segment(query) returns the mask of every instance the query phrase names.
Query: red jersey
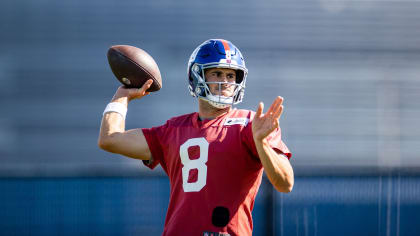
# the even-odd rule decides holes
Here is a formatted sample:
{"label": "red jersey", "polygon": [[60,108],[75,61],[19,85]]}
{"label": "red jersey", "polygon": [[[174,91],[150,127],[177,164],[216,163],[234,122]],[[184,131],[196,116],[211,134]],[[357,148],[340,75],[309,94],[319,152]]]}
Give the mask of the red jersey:
{"label": "red jersey", "polygon": [[[206,232],[212,232],[227,233],[231,235],[251,235],[253,226],[251,213],[256,195],[260,186],[263,172],[263,167],[259,159],[253,138],[251,125],[254,112],[234,109],[226,114],[215,119],[202,121],[198,120],[198,113],[193,113],[171,118],[164,125],[147,129],[142,129],[152,154],[152,160],[144,163],[152,169],[159,163],[168,176],[171,188],[170,193],[170,198],[163,235],[202,235]],[[281,132],[278,128],[268,139],[272,148],[290,158],[291,154],[281,139]],[[228,208],[228,221],[226,226],[214,226],[213,212],[216,207]]]}

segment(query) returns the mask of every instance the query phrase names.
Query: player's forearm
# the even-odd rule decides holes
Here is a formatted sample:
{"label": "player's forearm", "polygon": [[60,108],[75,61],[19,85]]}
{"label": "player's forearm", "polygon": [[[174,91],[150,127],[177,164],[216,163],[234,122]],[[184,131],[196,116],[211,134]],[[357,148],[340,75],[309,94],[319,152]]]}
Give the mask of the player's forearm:
{"label": "player's forearm", "polygon": [[[99,137],[98,141],[98,145],[103,149],[107,150],[108,151],[113,151],[109,149],[112,147],[112,146],[116,137],[117,136],[121,134],[125,131],[125,120],[122,116],[122,115],[116,112],[109,112],[105,113],[102,119]],[[113,99],[112,102],[119,102],[127,106],[128,102],[124,99]]]}
{"label": "player's forearm", "polygon": [[277,154],[276,151],[271,148],[267,141],[263,140],[259,141],[255,140],[256,147],[262,164],[264,168],[266,174],[268,178],[275,188],[280,192],[291,192],[294,184],[294,175],[293,170],[288,159]]}

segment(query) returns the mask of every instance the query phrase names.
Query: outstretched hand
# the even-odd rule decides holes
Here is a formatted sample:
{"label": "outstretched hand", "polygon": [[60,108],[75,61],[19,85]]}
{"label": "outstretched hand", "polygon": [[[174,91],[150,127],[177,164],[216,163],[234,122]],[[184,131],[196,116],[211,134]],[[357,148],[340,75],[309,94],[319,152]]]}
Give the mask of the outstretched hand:
{"label": "outstretched hand", "polygon": [[279,119],[283,111],[283,97],[278,96],[273,102],[265,114],[263,114],[264,104],[260,102],[252,123],[252,131],[254,140],[262,141],[272,133],[275,129],[279,127]]}

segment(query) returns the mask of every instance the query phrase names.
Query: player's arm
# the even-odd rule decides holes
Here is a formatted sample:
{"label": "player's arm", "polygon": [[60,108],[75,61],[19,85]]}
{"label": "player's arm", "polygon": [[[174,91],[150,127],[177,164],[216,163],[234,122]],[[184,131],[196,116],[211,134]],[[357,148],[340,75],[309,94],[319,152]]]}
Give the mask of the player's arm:
{"label": "player's arm", "polygon": [[[151,153],[144,135],[141,129],[137,129],[125,130],[125,118],[120,113],[111,111],[105,113],[102,119],[99,137],[98,140],[98,145],[100,148],[109,152],[120,154],[129,157],[144,160],[151,160]],[[149,80],[139,89],[127,89],[121,86],[116,92],[111,102],[121,103],[126,108],[131,100],[141,98],[149,93],[145,91],[149,88],[153,81]]]}
{"label": "player's arm", "polygon": [[252,128],[253,136],[257,151],[266,174],[268,178],[275,188],[280,192],[291,192],[294,184],[294,175],[292,167],[288,159],[275,151],[268,143],[267,138],[275,129],[279,127],[279,119],[283,110],[283,98],[277,97],[266,113],[263,115],[263,103],[260,103],[252,123]]}

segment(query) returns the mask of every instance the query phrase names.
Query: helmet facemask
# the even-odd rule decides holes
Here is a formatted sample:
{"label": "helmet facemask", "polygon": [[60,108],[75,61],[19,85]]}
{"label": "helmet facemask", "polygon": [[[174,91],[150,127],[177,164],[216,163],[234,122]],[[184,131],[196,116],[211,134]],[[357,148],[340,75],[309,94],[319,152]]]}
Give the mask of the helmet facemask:
{"label": "helmet facemask", "polygon": [[[221,109],[234,105],[241,102],[243,95],[245,87],[245,77],[243,71],[237,69],[230,66],[222,66],[221,64],[213,65],[209,65],[193,64],[191,71],[191,76],[194,77],[197,82],[193,96],[196,96],[201,99],[207,101],[211,105],[216,108]],[[205,69],[209,69],[212,68],[223,68],[234,69],[237,75],[236,81],[235,83],[225,82],[207,82],[205,79]],[[226,85],[234,87],[232,95],[228,97],[223,95],[222,91],[223,91],[222,87]],[[219,94],[213,94],[210,88],[210,84],[217,84],[218,88]]]}

